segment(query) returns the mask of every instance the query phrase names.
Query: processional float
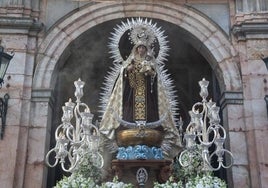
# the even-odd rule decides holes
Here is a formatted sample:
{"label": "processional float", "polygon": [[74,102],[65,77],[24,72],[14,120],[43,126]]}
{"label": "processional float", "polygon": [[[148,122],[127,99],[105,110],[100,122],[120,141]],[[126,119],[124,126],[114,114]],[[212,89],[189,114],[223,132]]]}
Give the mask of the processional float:
{"label": "processional float", "polygon": [[[71,101],[67,102],[63,108],[62,124],[55,130],[56,146],[48,152],[46,160],[50,167],[55,167],[59,162],[65,171],[72,172],[77,168],[85,155],[89,155],[94,165],[100,168],[111,168],[114,174],[124,181],[129,181],[141,187],[150,184],[154,181],[164,182],[168,179],[171,172],[170,166],[174,157],[179,156],[182,167],[188,166],[181,159],[186,154],[198,152],[202,157],[205,170],[210,171],[217,170],[222,167],[229,168],[232,164],[232,154],[223,147],[226,136],[225,128],[220,125],[219,110],[215,103],[206,99],[208,95],[208,82],[204,79],[200,82],[202,102],[196,103],[190,112],[191,120],[184,133],[182,127],[182,121],[179,117],[176,97],[173,82],[170,78],[165,67],[165,63],[169,49],[164,31],[150,20],[139,18],[135,19],[129,19],[117,26],[111,36],[109,45],[111,56],[114,60],[111,70],[106,77],[101,98],[101,108],[102,118],[98,126],[92,124],[93,117],[87,105],[81,102],[84,84],[81,80],[75,81],[75,88],[76,104]],[[133,47],[126,58],[122,57],[120,44],[122,39],[126,34]],[[230,155],[231,160],[230,165],[224,165],[224,154]],[[49,157],[53,152],[56,160],[54,164],[49,164]],[[211,165],[212,157],[216,157],[218,162],[217,168]],[[111,155],[115,153],[109,162],[104,160],[102,155]],[[201,145],[201,152],[194,149],[196,144]],[[75,126],[70,122],[75,115]],[[67,158],[69,169],[64,165]],[[103,151],[108,151],[100,154],[101,146]],[[212,145],[216,151],[211,152]]]}

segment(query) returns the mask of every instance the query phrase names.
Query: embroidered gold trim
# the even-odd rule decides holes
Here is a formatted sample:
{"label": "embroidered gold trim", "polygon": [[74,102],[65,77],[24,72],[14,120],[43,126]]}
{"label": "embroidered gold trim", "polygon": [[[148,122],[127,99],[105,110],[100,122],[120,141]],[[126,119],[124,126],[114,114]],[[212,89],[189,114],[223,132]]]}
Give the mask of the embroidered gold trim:
{"label": "embroidered gold trim", "polygon": [[135,62],[134,65],[134,69],[133,71],[129,73],[129,81],[130,85],[134,90],[133,100],[134,104],[133,107],[134,119],[135,121],[142,120],[146,120],[146,81],[145,76],[144,74],[140,72],[141,66],[140,62]]}

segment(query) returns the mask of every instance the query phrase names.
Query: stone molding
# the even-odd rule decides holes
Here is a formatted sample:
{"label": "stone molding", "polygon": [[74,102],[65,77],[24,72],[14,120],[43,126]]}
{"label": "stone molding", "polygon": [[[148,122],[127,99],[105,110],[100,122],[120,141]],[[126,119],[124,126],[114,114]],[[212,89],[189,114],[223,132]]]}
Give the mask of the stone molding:
{"label": "stone molding", "polygon": [[231,104],[238,105],[242,105],[243,103],[243,91],[239,92],[225,91],[227,92],[223,92],[223,94],[221,96],[220,101],[220,105],[222,109],[224,109],[226,105]]}
{"label": "stone molding", "polygon": [[1,0],[0,3],[0,16],[13,17],[30,17],[39,18],[40,14],[40,6],[41,0]]}
{"label": "stone molding", "polygon": [[268,38],[268,24],[267,22],[263,22],[261,23],[243,23],[239,25],[234,25],[232,29],[232,33],[236,36],[238,40],[255,39],[261,39]]}
{"label": "stone molding", "polygon": [[50,106],[53,106],[55,99],[53,94],[53,90],[51,89],[33,89],[32,92],[32,96],[31,98],[32,102],[46,102],[50,104]]}
{"label": "stone molding", "polygon": [[39,32],[40,31],[43,29],[44,25],[36,20],[36,19],[31,18],[27,18],[7,17],[0,17],[0,21],[1,29],[22,29],[26,30]]}

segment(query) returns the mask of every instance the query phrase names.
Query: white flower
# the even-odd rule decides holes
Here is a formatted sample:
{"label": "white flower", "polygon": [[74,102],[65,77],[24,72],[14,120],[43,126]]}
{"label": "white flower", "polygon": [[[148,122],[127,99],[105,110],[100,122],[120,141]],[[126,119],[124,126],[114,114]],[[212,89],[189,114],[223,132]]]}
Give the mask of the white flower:
{"label": "white flower", "polygon": [[211,175],[203,175],[203,177],[197,176],[196,177],[189,180],[186,184],[186,188],[226,188],[226,183],[222,180],[217,177],[215,177]]}

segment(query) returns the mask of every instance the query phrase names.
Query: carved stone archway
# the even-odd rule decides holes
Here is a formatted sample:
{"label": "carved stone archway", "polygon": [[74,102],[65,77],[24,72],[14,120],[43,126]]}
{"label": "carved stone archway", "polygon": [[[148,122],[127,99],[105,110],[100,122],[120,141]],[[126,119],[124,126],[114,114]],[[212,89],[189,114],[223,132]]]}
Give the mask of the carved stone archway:
{"label": "carved stone archway", "polygon": [[[90,4],[67,16],[62,21],[57,23],[46,35],[39,47],[36,60],[37,64],[34,75],[32,96],[33,102],[32,114],[35,114],[32,120],[33,124],[41,118],[46,122],[49,131],[51,125],[50,115],[53,109],[51,104],[52,98],[52,93],[55,83],[58,63],[68,45],[83,33],[93,27],[106,21],[120,18],[133,17],[145,17],[159,19],[169,22],[178,26],[184,30],[189,34],[189,41],[207,60],[218,78],[221,91],[223,95],[222,102],[224,108],[224,113],[228,114],[228,104],[232,104],[241,103],[242,97],[242,84],[240,72],[236,60],[236,53],[232,45],[226,36],[217,25],[194,9],[172,2],[167,2],[163,5],[160,0],[155,2],[123,3],[112,3],[114,2],[104,3]],[[40,154],[36,158],[44,156],[47,151],[49,139],[40,143],[40,148],[44,147],[44,153]],[[34,184],[41,184],[45,185],[46,177],[46,170],[39,170],[38,172],[40,177],[43,177],[42,182],[35,182]],[[28,177],[37,172],[26,167]],[[225,124],[231,126],[226,115]],[[45,111],[40,112],[39,106],[45,107]],[[25,187],[34,183],[25,181]]]}
{"label": "carved stone archway", "polygon": [[100,3],[87,6],[67,17],[61,22],[55,25],[46,36],[40,46],[37,58],[37,65],[34,76],[33,88],[53,88],[53,73],[61,55],[69,44],[80,35],[89,29],[103,22],[119,18],[132,17],[144,17],[161,19],[179,26],[192,35],[192,42],[196,48],[206,57],[212,68],[217,74],[218,80],[221,80],[220,85],[221,91],[242,91],[241,78],[236,60],[234,58],[236,55],[235,51],[225,34],[209,19],[193,9],[174,3],[165,3],[165,6],[161,2],[147,3],[140,3]]}

